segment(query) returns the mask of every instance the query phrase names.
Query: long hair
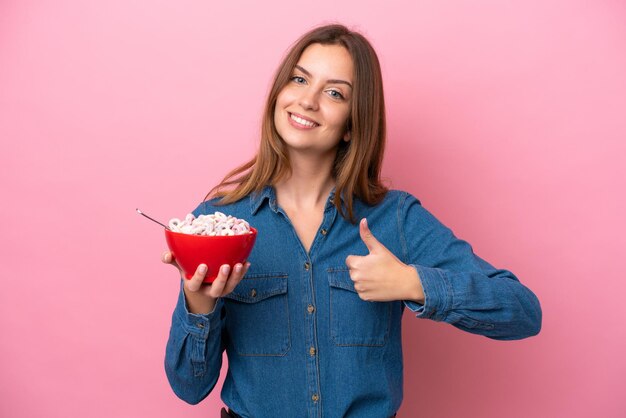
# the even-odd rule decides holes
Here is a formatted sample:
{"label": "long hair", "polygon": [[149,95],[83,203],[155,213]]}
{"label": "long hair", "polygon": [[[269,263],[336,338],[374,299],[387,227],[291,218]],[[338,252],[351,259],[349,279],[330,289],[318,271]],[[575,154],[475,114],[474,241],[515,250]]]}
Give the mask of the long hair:
{"label": "long hair", "polygon": [[[348,51],[353,61],[354,69],[353,99],[347,127],[352,137],[349,142],[340,141],[331,174],[335,181],[335,196],[334,203],[340,214],[354,224],[353,197],[357,197],[369,205],[375,205],[383,199],[388,190],[382,183],[380,177],[386,138],[386,123],[382,76],[378,58],[372,46],[361,34],[351,31],[342,25],[334,24],[315,28],[298,39],[285,56],[277,71],[265,105],[261,129],[261,139],[258,153],[251,160],[228,173],[219,184],[209,191],[204,200],[219,197],[218,205],[233,203],[254,192],[260,191],[267,185],[274,185],[291,174],[291,166],[285,144],[275,128],[274,115],[277,98],[280,92],[290,80],[293,71],[304,50],[311,44],[340,45]],[[344,199],[345,211],[342,205],[341,195]]]}

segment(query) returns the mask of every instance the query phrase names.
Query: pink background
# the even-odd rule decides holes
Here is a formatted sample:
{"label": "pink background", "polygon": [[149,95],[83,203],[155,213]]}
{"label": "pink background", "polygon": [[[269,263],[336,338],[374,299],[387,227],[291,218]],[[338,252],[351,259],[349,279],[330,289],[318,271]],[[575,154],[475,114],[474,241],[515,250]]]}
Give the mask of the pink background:
{"label": "pink background", "polygon": [[626,417],[625,307],[624,298],[626,107],[626,5],[617,1],[347,1],[283,2],[169,1],[1,0],[0,5],[0,180],[2,195],[0,325],[0,417],[215,417],[220,406],[219,387],[198,407],[185,404],[170,391],[163,369],[164,350],[178,287],[176,271],[159,262],[165,243],[161,229],[135,213],[136,206],[162,220],[188,213],[226,172],[255,153],[261,110],[273,71],[291,42],[314,25],[338,21],[360,30],[373,42],[382,61],[388,106],[389,140],[384,171],[392,186],[413,192],[425,206],[494,265],[511,269],[539,296],[545,316],[540,336],[517,342],[498,342],[458,331],[451,326],[404,316],[405,398],[399,417]]}

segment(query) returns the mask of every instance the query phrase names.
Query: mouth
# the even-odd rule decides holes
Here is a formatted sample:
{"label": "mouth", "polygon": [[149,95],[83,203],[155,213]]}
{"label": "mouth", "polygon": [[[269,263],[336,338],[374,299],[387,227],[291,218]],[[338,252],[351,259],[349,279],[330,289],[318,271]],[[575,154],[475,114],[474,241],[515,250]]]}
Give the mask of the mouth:
{"label": "mouth", "polygon": [[320,125],[316,122],[302,116],[294,113],[288,112],[290,122],[297,127],[302,128],[308,129],[316,127]]}

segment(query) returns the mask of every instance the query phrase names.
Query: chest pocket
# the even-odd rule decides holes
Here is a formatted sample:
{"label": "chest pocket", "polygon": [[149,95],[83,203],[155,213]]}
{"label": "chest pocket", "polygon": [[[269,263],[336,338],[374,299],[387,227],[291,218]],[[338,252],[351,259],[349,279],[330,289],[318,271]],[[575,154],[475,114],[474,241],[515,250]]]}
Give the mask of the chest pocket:
{"label": "chest pocket", "polygon": [[287,353],[290,347],[290,329],[287,294],[288,275],[280,273],[255,273],[246,275],[233,291],[224,298],[226,314],[226,328],[231,339],[234,350],[241,356],[281,356]]}
{"label": "chest pocket", "polygon": [[388,337],[390,326],[392,303],[384,302],[368,302],[361,299],[355,289],[347,268],[328,269],[328,276],[330,292],[330,335],[335,344],[339,346],[384,346]]}

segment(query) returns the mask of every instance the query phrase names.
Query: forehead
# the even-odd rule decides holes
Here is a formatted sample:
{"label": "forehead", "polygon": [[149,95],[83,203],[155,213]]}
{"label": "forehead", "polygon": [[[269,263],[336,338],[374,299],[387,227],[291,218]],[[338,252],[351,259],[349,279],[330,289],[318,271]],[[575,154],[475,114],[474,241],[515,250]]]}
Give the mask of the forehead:
{"label": "forehead", "polygon": [[316,43],[308,46],[303,52],[297,64],[311,73],[314,77],[326,79],[339,79],[352,82],[353,76],[353,62],[351,57],[346,48],[340,45],[324,45]]}

